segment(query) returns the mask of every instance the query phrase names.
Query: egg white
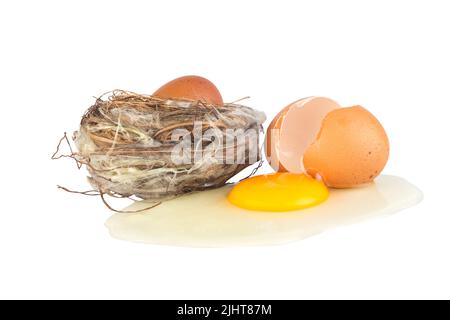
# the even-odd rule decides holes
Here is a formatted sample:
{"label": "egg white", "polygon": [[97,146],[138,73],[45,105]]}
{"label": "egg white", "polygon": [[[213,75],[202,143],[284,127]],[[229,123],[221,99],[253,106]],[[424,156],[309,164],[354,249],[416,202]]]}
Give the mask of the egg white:
{"label": "egg white", "polygon": [[[302,210],[286,212],[260,212],[241,209],[229,203],[226,197],[232,186],[188,195],[165,202],[155,208],[139,213],[121,213],[115,214],[107,220],[106,225],[113,237],[124,240],[153,244],[198,247],[225,247],[281,244],[303,239],[328,229],[361,221],[366,219],[397,212],[420,202],[423,196],[421,191],[400,177],[383,175],[377,178],[375,182],[369,185],[352,189],[331,189],[329,199],[318,206]],[[150,203],[140,200],[124,210],[144,209]]]}

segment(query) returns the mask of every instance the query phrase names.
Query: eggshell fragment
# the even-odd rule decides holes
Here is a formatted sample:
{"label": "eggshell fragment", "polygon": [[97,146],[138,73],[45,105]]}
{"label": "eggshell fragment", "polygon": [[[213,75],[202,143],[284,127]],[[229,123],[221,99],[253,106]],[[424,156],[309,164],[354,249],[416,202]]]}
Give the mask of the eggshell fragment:
{"label": "eggshell fragment", "polygon": [[307,148],[314,142],[322,126],[322,122],[328,113],[340,107],[336,102],[330,99],[322,97],[309,97],[297,101],[287,106],[274,118],[267,131],[265,143],[265,151],[267,159],[275,171],[298,173],[305,173],[302,157]]}
{"label": "eggshell fragment", "polygon": [[218,89],[212,82],[205,78],[198,76],[194,76],[184,76],[173,80],[167,83],[154,92],[153,96],[163,99],[174,99],[187,100],[200,101],[205,103],[219,106],[223,106],[223,99]]}
{"label": "eggshell fragment", "polygon": [[303,163],[307,173],[313,176],[320,175],[328,186],[338,188],[346,188],[368,183],[380,174],[387,162],[389,154],[389,142],[385,130],[377,119],[367,110],[360,106],[332,110],[324,119],[321,130],[314,143],[309,146],[304,154]]}

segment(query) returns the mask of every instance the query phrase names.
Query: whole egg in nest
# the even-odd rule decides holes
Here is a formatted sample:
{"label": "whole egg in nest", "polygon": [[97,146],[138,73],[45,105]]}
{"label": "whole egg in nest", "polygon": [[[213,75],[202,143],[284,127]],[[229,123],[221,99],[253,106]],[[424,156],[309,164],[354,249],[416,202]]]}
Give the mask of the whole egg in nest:
{"label": "whole egg in nest", "polygon": [[380,174],[387,162],[389,154],[389,142],[385,130],[377,119],[367,110],[360,106],[341,108],[335,101],[321,97],[309,97],[297,101],[284,108],[272,121],[267,132],[265,144],[266,155],[272,167],[277,171],[299,173],[306,173],[314,177],[320,177],[328,187],[341,188],[354,187],[371,182]]}
{"label": "whole egg in nest", "polygon": [[[79,152],[75,155],[78,162],[86,165],[90,175],[89,180],[93,187],[101,193],[123,197],[136,196],[143,199],[162,201],[189,193],[223,186],[234,175],[260,159],[259,137],[265,117],[264,113],[243,105],[223,102],[220,92],[212,82],[199,76],[185,76],[171,81],[161,87],[152,95],[143,95],[121,90],[117,90],[98,98],[82,117],[79,131],[74,133],[75,143]],[[240,134],[243,139],[228,139],[228,137]]]}
{"label": "whole egg in nest", "polygon": [[221,94],[215,85],[209,80],[200,76],[190,75],[177,78],[167,83],[154,92],[153,96],[163,99],[174,99],[198,101],[208,104],[220,106],[224,104]]}

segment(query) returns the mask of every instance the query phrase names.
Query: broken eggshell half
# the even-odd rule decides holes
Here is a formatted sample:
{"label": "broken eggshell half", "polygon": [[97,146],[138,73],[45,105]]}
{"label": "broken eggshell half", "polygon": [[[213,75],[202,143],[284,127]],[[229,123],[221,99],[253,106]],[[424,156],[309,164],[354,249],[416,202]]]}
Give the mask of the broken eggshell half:
{"label": "broken eggshell half", "polygon": [[308,97],[294,102],[283,109],[273,120],[269,126],[266,136],[265,145],[265,151],[267,159],[275,171],[283,172],[304,173],[323,180],[327,186],[337,188],[347,188],[362,185],[370,182],[381,173],[388,159],[389,153],[389,143],[386,133],[379,121],[368,111],[360,106],[341,108],[339,104],[330,99],[322,97]]}

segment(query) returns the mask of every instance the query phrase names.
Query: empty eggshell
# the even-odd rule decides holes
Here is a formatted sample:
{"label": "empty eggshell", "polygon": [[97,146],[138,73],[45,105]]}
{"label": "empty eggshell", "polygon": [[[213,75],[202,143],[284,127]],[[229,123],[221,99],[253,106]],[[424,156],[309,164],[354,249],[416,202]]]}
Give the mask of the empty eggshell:
{"label": "empty eggshell", "polygon": [[353,187],[370,182],[381,173],[388,159],[389,153],[389,142],[386,134],[381,124],[370,112],[360,106],[341,108],[335,101],[322,97],[311,97],[296,101],[285,108],[276,116],[269,126],[266,136],[265,145],[265,151],[268,161],[275,170],[281,172],[306,173],[314,177],[321,177],[328,187],[343,188]]}
{"label": "empty eggshell", "polygon": [[380,174],[387,162],[389,154],[389,141],[384,129],[378,120],[367,110],[359,105],[335,110],[330,112],[323,121],[322,128],[315,142],[310,145],[304,154],[303,163],[307,173],[313,176],[319,174],[328,186],[338,188],[351,187],[371,182],[374,178]]}
{"label": "empty eggshell", "polygon": [[266,156],[270,164],[276,171],[296,173],[305,173],[302,158],[306,150],[315,140],[321,128],[323,120],[329,112],[340,107],[336,102],[330,99],[322,97],[308,97],[294,102],[283,109],[273,120],[269,126],[267,131],[265,143],[265,150]]}

